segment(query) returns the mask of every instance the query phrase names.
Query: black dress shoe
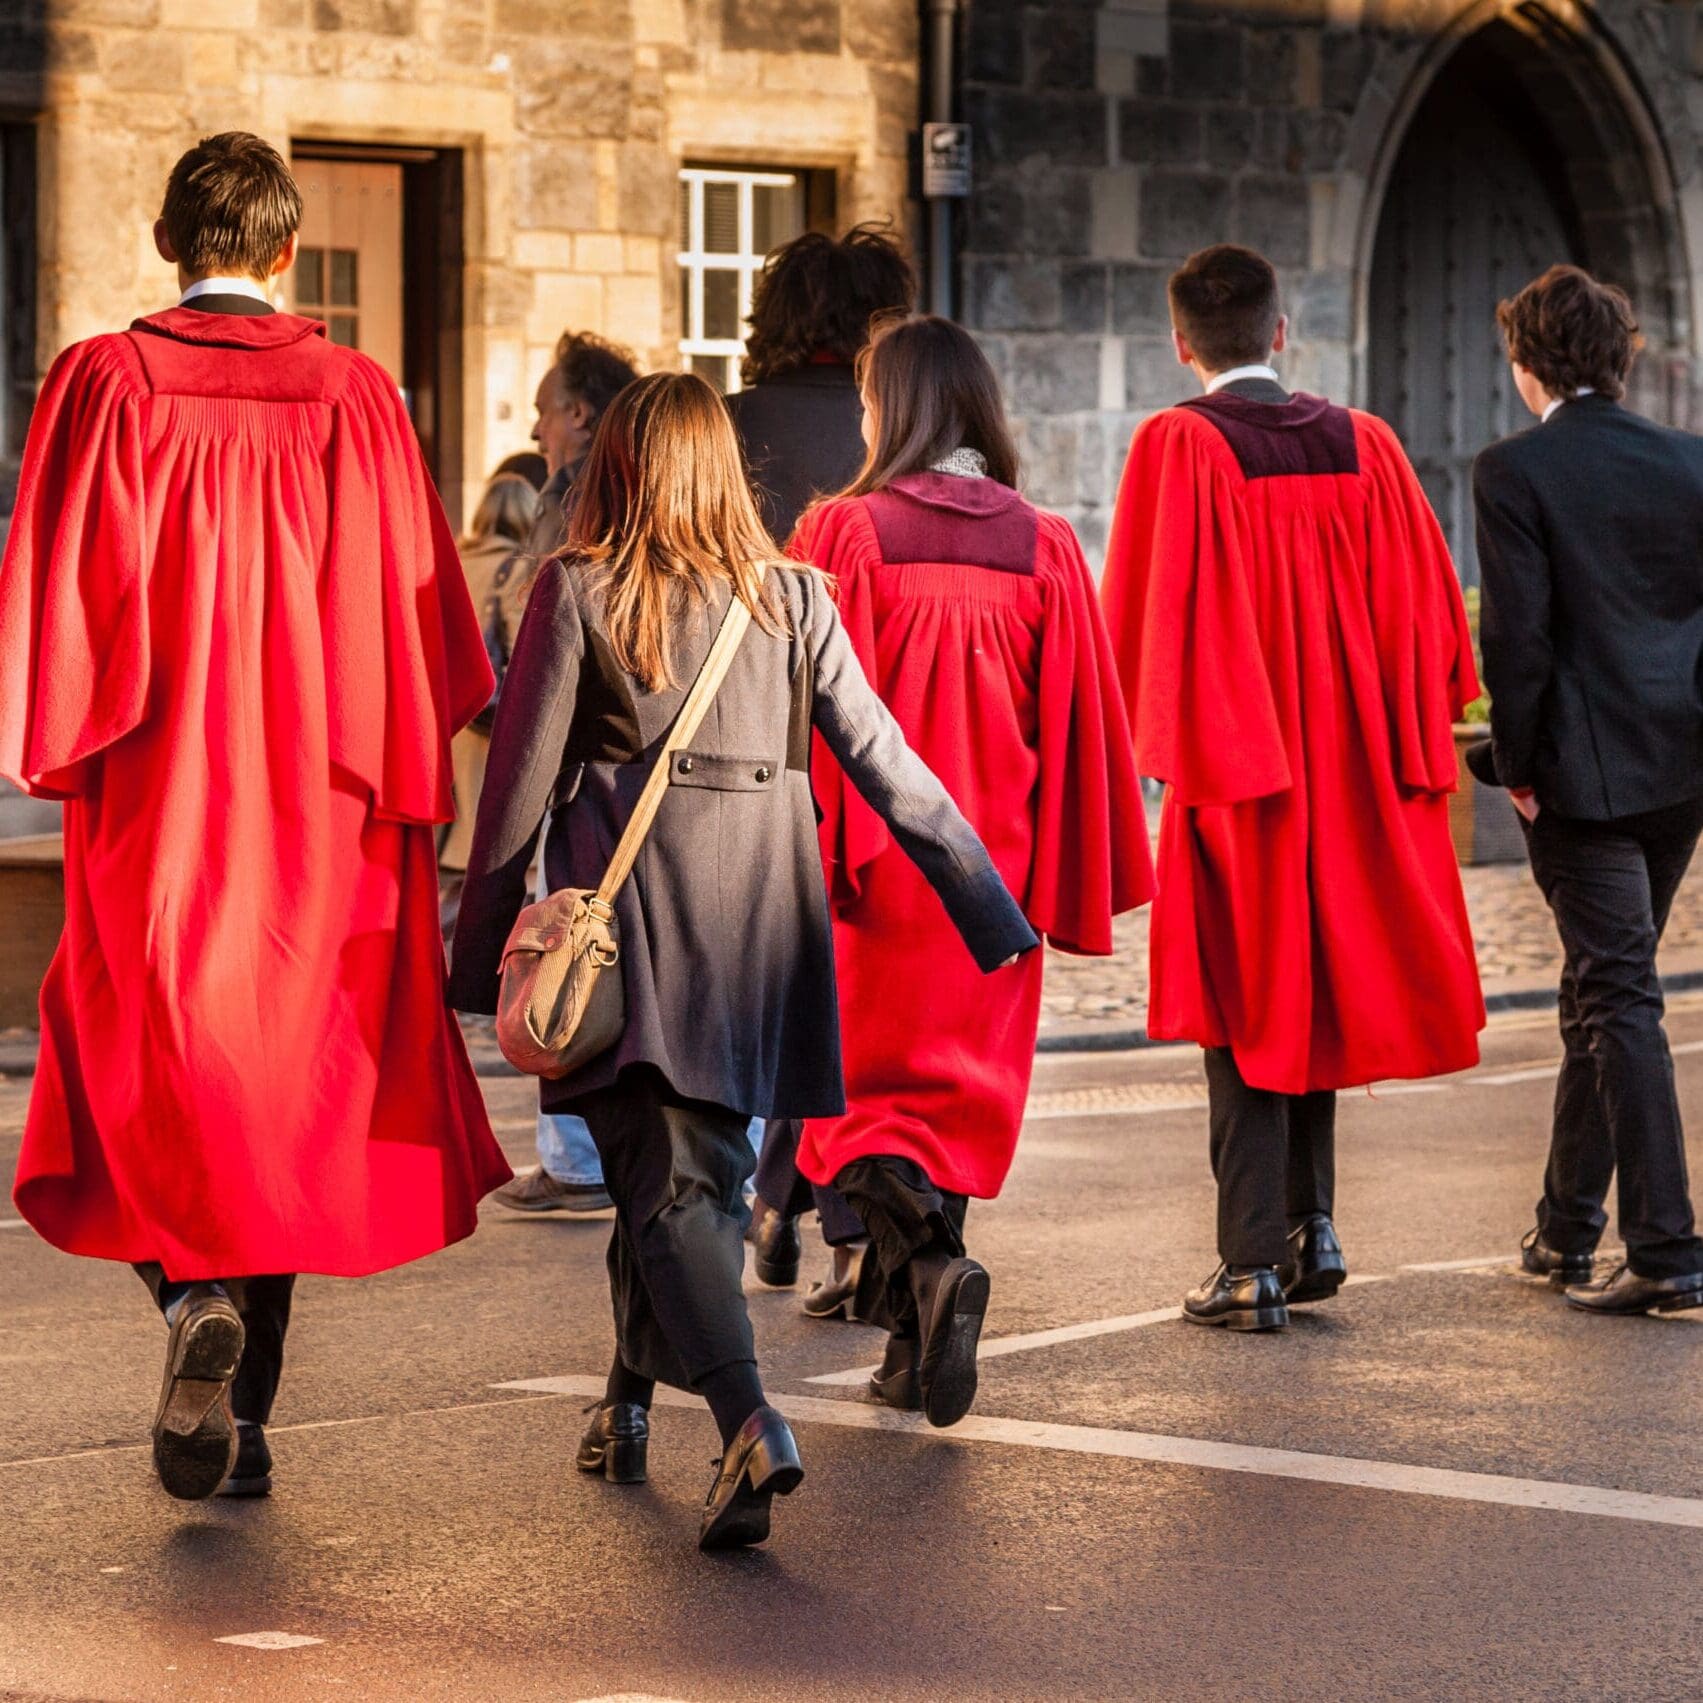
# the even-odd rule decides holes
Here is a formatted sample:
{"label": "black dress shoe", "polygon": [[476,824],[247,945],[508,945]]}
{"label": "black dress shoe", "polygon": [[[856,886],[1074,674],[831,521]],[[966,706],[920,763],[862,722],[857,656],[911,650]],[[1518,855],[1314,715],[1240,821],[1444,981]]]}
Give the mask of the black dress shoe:
{"label": "black dress shoe", "polygon": [[238,1449],[237,1427],[230,1405],[230,1385],[240,1363],[245,1339],[241,1317],[224,1288],[214,1283],[197,1283],[167,1312],[170,1326],[161,1394],[153,1426],[153,1460],[161,1485],[171,1496],[183,1500],[201,1500],[214,1494],[233,1471]]}
{"label": "black dress shoe", "polygon": [[1640,1277],[1623,1264],[1602,1282],[1567,1288],[1564,1298],[1570,1306],[1589,1312],[1618,1315],[1665,1314],[1703,1307],[1703,1271],[1678,1277],[1655,1279]]}
{"label": "black dress shoe", "polygon": [[970,1258],[956,1258],[947,1262],[919,1305],[921,1336],[917,1375],[923,1413],[931,1425],[942,1428],[958,1423],[969,1411],[977,1390],[977,1349],[990,1293],[990,1278],[984,1267]]}
{"label": "black dress shoe", "polygon": [[848,1245],[849,1261],[843,1277],[835,1275],[838,1250],[831,1252],[829,1274],[824,1281],[814,1284],[801,1305],[806,1316],[819,1319],[843,1318],[855,1322],[859,1316],[857,1301],[859,1288],[864,1276],[864,1268],[869,1249],[867,1242]]}
{"label": "black dress shoe", "polygon": [[588,1473],[601,1472],[608,1482],[616,1484],[637,1484],[646,1482],[649,1428],[648,1410],[637,1403],[598,1403],[580,1442],[575,1463],[578,1470]]}
{"label": "black dress shoe", "polygon": [[1334,1296],[1346,1279],[1347,1269],[1342,1249],[1330,1217],[1321,1213],[1310,1217],[1289,1234],[1290,1257],[1277,1271],[1285,1301],[1291,1305],[1327,1300]]}
{"label": "black dress shoe", "polygon": [[1555,1248],[1546,1241],[1539,1229],[1534,1228],[1521,1240],[1521,1263],[1523,1270],[1529,1274],[1547,1278],[1556,1288],[1588,1283],[1594,1271],[1594,1256],[1591,1252],[1565,1253]]}
{"label": "black dress shoe", "polygon": [[1234,1276],[1223,1263],[1211,1277],[1184,1298],[1183,1316],[1196,1324],[1223,1326],[1240,1331],[1266,1331],[1284,1328],[1290,1319],[1276,1268],[1262,1266]]}
{"label": "black dress shoe", "polygon": [[919,1374],[920,1342],[915,1338],[890,1334],[882,1364],[870,1378],[870,1390],[877,1401],[901,1411],[919,1411],[923,1406]]}
{"label": "black dress shoe", "polygon": [[793,1492],[804,1477],[795,1439],[783,1417],[770,1406],[756,1408],[729,1444],[709,1493],[702,1517],[699,1546],[704,1551],[734,1549],[761,1543],[769,1536],[772,1497]]}
{"label": "black dress shoe", "polygon": [[798,1221],[767,1205],[759,1196],[754,1200],[751,1226],[747,1236],[754,1248],[756,1274],[765,1285],[780,1288],[793,1287],[798,1281],[802,1250]]}
{"label": "black dress shoe", "polygon": [[272,1490],[272,1460],[262,1425],[253,1421],[237,1420],[238,1442],[235,1464],[215,1493],[219,1497],[240,1498],[264,1497]]}

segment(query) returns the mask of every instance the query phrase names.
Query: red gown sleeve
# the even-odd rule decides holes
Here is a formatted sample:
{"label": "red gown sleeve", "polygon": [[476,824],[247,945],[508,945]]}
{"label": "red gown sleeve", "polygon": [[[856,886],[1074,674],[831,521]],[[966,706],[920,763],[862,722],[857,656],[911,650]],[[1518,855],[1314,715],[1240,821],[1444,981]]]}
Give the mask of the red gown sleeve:
{"label": "red gown sleeve", "polygon": [[0,774],[36,797],[68,799],[85,790],[94,772],[93,758],[141,724],[147,700],[150,653],[142,435],[139,406],[146,387],[122,336],[97,338],[65,351],[55,363],[35,407],[0,575]]}
{"label": "red gown sleeve", "polygon": [[[816,505],[807,511],[787,548],[791,557],[814,564],[832,578],[841,623],[866,676],[873,682],[879,678],[868,570],[879,562],[879,547],[866,508],[860,499],[837,499]],[[892,844],[888,827],[850,782],[819,734],[814,734],[811,779],[820,820],[820,838],[830,898],[836,906],[847,906],[861,894],[864,870]]]}
{"label": "red gown sleeve", "polygon": [[452,534],[428,477],[400,395],[386,373],[367,357],[356,356],[339,404],[333,451],[332,527],[321,587],[331,758],[370,788],[378,817],[414,823],[443,823],[454,817],[450,739],[488,703],[494,682]]}
{"label": "red gown sleeve", "polygon": [[1061,518],[1043,513],[1041,554],[1047,600],[1039,679],[1039,789],[1033,863],[1024,909],[1034,928],[1067,952],[1102,955],[1113,951],[1112,918],[1148,902],[1156,891],[1146,820],[1115,660],[1088,566],[1072,528]]}
{"label": "red gown sleeve", "polygon": [[1179,802],[1190,807],[1231,804],[1283,792],[1292,784],[1287,754],[1254,613],[1237,470],[1210,424],[1191,417],[1187,409],[1171,409],[1145,422],[1135,436],[1119,490],[1107,556],[1102,599],[1132,726],[1140,771],[1168,782]]}
{"label": "red gown sleeve", "polygon": [[1458,786],[1458,763],[1451,726],[1479,692],[1470,634],[1457,573],[1436,517],[1396,436],[1383,421],[1361,414],[1357,419],[1363,467],[1368,480],[1367,600],[1378,657],[1396,777],[1401,785],[1414,791],[1447,792]]}

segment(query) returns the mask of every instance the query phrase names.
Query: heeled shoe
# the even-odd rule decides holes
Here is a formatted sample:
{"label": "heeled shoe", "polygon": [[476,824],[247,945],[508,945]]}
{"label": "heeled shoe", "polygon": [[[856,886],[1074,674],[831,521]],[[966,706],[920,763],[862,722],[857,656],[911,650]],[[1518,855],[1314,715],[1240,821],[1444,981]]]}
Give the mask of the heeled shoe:
{"label": "heeled shoe", "polygon": [[843,1276],[836,1274],[836,1267],[832,1262],[837,1256],[838,1249],[832,1254],[828,1278],[812,1286],[801,1306],[807,1316],[818,1319],[842,1318],[855,1323],[858,1317],[856,1302],[869,1246],[866,1242],[849,1245],[849,1260]]}
{"label": "heeled shoe", "polygon": [[768,1287],[785,1288],[794,1286],[798,1282],[802,1253],[802,1246],[798,1221],[769,1206],[758,1195],[754,1198],[751,1224],[746,1236],[753,1246],[755,1275]]}
{"label": "heeled shoe", "polygon": [[781,1413],[765,1405],[751,1414],[727,1447],[707,1499],[701,1522],[699,1548],[706,1552],[746,1547],[764,1542],[770,1534],[772,1497],[791,1494],[804,1477],[795,1439]]}
{"label": "heeled shoe", "polygon": [[946,1263],[929,1291],[926,1303],[919,1306],[921,1337],[918,1364],[918,1382],[922,1408],[931,1425],[941,1429],[957,1423],[968,1413],[977,1391],[977,1349],[991,1289],[988,1272],[972,1258],[955,1258]]}
{"label": "heeled shoe", "polygon": [[922,1346],[917,1338],[890,1334],[882,1363],[869,1380],[870,1392],[880,1403],[901,1411],[920,1411],[923,1406],[918,1365]]}
{"label": "heeled shoe", "polygon": [[1346,1281],[1347,1269],[1343,1251],[1331,1218],[1319,1212],[1311,1216],[1288,1234],[1289,1258],[1278,1268],[1278,1279],[1287,1304],[1303,1304],[1331,1299]]}
{"label": "heeled shoe", "polygon": [[611,1484],[640,1484],[646,1482],[648,1461],[649,1413],[638,1403],[597,1403],[590,1423],[582,1436],[575,1461],[576,1469],[586,1473],[601,1473]]}
{"label": "heeled shoe", "polygon": [[231,1474],[237,1459],[238,1437],[229,1388],[241,1361],[245,1338],[241,1316],[224,1287],[210,1283],[194,1285],[169,1312],[170,1326],[163,1383],[152,1431],[154,1465],[161,1485],[172,1497],[190,1502],[211,1497]]}

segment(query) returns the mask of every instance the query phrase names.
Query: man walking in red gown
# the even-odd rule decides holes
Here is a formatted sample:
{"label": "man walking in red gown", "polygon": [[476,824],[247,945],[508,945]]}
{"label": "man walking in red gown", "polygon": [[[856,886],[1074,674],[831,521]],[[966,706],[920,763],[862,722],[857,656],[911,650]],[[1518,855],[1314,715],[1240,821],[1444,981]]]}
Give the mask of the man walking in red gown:
{"label": "man walking in red gown", "polygon": [[478,1198],[509,1176],[445,998],[432,826],[452,818],[450,738],[490,697],[491,676],[449,532],[393,381],[369,358],[329,342],[324,325],[270,309],[267,283],[294,262],[302,199],[282,159],[260,139],[236,132],[204,140],[173,168],[155,241],[184,288],[178,307],[68,349],[52,367],[33,421],[0,581],[0,776],[64,806],[67,925],[41,996],[41,1052],[14,1191],[18,1210],[58,1248],[136,1264],[171,1327],[153,1453],[164,1488],[183,1499],[269,1489],[271,1463],[263,1432],[277,1384],[295,1273],[362,1275],[418,1258],[472,1232]]}
{"label": "man walking in red gown", "polygon": [[1478,692],[1460,589],[1436,520],[1394,434],[1380,420],[1284,389],[1270,363],[1288,335],[1273,268],[1253,251],[1224,245],[1195,254],[1169,282],[1176,351],[1207,394],[1146,421],[1132,443],[1109,546],[1102,593],[1133,722],[1138,767],[1168,783],[1152,927],[1149,1033],[1205,1047],[1221,1267],[1184,1301],[1190,1320],[1258,1331],[1287,1324],[1289,1304],[1333,1296],[1347,1272],[1333,1223],[1335,1090],[1383,1079],[1431,1076],[1473,1065],[1485,1013],[1446,810],[1458,775],[1451,723]]}

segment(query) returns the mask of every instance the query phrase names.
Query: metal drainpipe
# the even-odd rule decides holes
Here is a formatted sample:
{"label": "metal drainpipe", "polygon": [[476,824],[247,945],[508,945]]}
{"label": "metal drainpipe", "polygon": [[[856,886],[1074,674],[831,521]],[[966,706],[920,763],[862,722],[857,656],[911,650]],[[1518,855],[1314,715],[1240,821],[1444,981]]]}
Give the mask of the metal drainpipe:
{"label": "metal drainpipe", "polygon": [[[955,30],[960,0],[924,0],[928,44],[929,88],[927,119],[931,122],[953,121],[956,89]],[[930,312],[943,317],[953,317],[953,289],[952,200],[937,197],[929,202],[929,262]]]}

